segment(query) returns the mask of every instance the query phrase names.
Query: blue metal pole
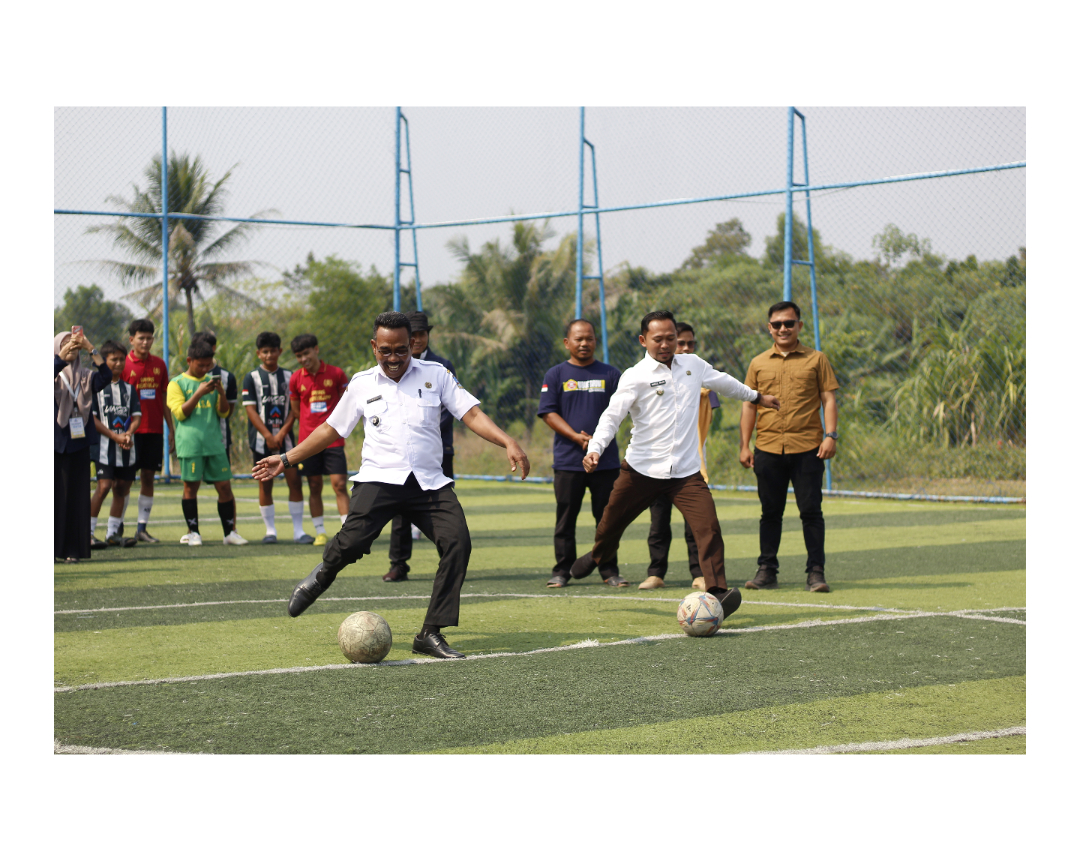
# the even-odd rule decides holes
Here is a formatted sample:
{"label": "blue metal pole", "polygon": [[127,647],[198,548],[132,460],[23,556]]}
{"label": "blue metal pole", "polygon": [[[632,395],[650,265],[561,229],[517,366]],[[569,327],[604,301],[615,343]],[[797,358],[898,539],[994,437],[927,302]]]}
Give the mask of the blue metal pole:
{"label": "blue metal pole", "polygon": [[395,203],[394,226],[394,268],[393,291],[393,311],[400,311],[400,231],[401,227],[400,208],[400,199],[401,135],[401,110],[399,105],[395,113]]}
{"label": "blue metal pole", "polygon": [[575,318],[582,318],[583,257],[584,238],[583,233],[584,177],[585,117],[585,109],[583,105],[580,109],[579,160],[579,192],[577,216],[576,300],[575,307]]}
{"label": "blue metal pole", "polygon": [[403,118],[405,122],[405,135],[406,157],[408,169],[409,185],[410,222],[412,226],[413,256],[413,265],[415,278],[416,306],[416,311],[423,311],[419,273],[417,239],[415,224],[415,211],[413,193],[413,181],[411,167],[411,152],[409,124],[407,118]]}
{"label": "blue metal pole", "polygon": [[791,106],[788,113],[786,204],[784,259],[783,281],[783,300],[792,301],[791,271],[792,263],[793,181],[794,117],[795,108]]}
{"label": "blue metal pole", "polygon": [[[596,227],[597,253],[597,261],[599,292],[600,322],[603,361],[609,364],[608,331],[606,317],[606,308],[604,278],[600,229],[600,215],[597,211],[595,215]],[[599,208],[596,158],[595,147],[590,144],[590,151],[592,160],[594,195],[594,204]]]}
{"label": "blue metal pole", "polygon": [[[161,198],[162,266],[163,316],[162,327],[163,333],[162,350],[166,379],[168,376],[170,355],[169,336],[170,332],[168,280],[169,220],[168,177],[167,120],[167,107],[162,107],[162,170],[161,177],[162,193]],[[171,481],[171,466],[168,424],[163,426],[163,474],[166,482]]]}

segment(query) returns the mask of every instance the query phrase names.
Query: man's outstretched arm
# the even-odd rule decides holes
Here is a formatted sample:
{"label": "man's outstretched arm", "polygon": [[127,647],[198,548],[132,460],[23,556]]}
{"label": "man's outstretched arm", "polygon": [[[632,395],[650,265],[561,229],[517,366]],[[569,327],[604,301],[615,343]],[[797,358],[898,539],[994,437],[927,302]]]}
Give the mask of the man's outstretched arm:
{"label": "man's outstretched arm", "polygon": [[[341,434],[325,421],[305,439],[286,453],[290,463],[294,465],[313,455],[322,451],[333,442],[341,438]],[[284,471],[281,455],[274,454],[266,457],[258,462],[253,469],[252,475],[254,479],[261,481],[270,480]]]}

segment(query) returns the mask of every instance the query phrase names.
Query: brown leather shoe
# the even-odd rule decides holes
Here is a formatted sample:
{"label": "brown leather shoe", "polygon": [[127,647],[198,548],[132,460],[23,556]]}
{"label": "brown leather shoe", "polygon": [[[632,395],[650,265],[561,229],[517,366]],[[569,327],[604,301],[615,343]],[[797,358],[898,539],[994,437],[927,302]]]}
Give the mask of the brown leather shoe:
{"label": "brown leather shoe", "polygon": [[660,589],[665,587],[665,582],[661,577],[653,575],[655,576],[648,576],[643,582],[639,584],[638,588],[642,590]]}
{"label": "brown leather shoe", "polygon": [[409,580],[406,572],[399,566],[394,566],[381,578],[385,582],[397,582]]}
{"label": "brown leather shoe", "polygon": [[830,588],[825,580],[823,570],[818,568],[813,568],[807,574],[807,581],[806,590],[813,592],[822,592],[826,593],[830,592]]}
{"label": "brown leather shoe", "polygon": [[745,583],[745,587],[749,589],[774,589],[778,587],[778,583],[776,571],[767,568],[761,567],[753,579]]}

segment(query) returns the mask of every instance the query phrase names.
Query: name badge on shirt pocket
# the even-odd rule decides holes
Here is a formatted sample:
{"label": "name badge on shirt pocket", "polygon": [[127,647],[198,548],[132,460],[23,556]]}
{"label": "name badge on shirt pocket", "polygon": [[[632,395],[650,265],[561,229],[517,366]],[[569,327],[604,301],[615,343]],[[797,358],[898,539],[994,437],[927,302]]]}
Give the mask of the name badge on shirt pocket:
{"label": "name badge on shirt pocket", "polygon": [[313,401],[309,404],[311,413],[325,413],[327,410],[327,401]]}
{"label": "name badge on shirt pocket", "polygon": [[74,416],[69,419],[69,431],[71,439],[80,439],[85,437],[85,429],[83,419],[77,416]]}
{"label": "name badge on shirt pocket", "polygon": [[156,398],[156,388],[142,388],[139,392],[140,400],[152,400]]}

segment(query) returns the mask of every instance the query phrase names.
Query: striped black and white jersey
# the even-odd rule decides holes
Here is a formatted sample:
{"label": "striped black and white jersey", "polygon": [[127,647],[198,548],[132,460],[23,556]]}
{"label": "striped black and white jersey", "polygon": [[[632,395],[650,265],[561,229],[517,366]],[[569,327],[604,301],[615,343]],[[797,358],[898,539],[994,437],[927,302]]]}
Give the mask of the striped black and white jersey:
{"label": "striped black and white jersey", "polygon": [[[128,431],[133,417],[142,415],[138,393],[132,386],[122,381],[111,383],[95,395],[93,407],[94,413],[111,432],[120,433]],[[99,440],[95,461],[100,465],[107,465],[115,467],[129,467],[136,464],[136,436],[132,436],[132,447],[127,450],[123,449],[114,440],[102,435]]]}
{"label": "striped black and white jersey", "polygon": [[[245,376],[242,391],[243,406],[253,405],[267,428],[275,434],[280,430],[289,412],[289,382],[292,372],[280,367],[272,373],[260,367]],[[249,444],[254,452],[267,453],[265,437],[249,422],[248,427]],[[290,434],[283,444],[283,450],[291,449],[296,444]]]}
{"label": "striped black and white jersey", "polygon": [[[226,399],[234,409],[238,398],[236,377],[230,372],[219,365],[215,365],[210,374],[220,376]],[[220,418],[220,423],[227,455],[231,448],[231,422],[236,411],[232,411],[228,417]]]}

